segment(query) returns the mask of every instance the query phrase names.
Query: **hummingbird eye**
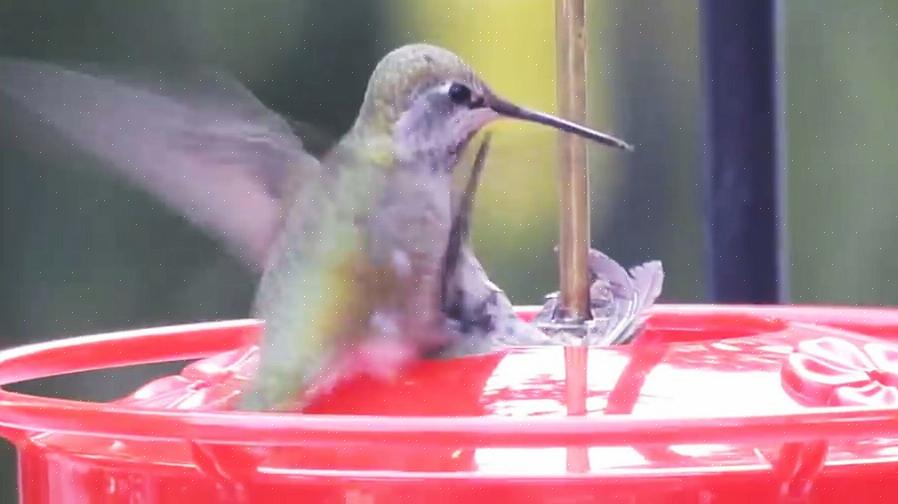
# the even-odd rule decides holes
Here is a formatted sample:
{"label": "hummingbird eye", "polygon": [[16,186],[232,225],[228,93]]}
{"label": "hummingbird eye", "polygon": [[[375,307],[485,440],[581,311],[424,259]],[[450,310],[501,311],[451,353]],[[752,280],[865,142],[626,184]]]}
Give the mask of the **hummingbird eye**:
{"label": "hummingbird eye", "polygon": [[448,90],[448,96],[453,103],[461,105],[462,104],[468,104],[470,101],[472,93],[469,87],[459,83],[452,83]]}

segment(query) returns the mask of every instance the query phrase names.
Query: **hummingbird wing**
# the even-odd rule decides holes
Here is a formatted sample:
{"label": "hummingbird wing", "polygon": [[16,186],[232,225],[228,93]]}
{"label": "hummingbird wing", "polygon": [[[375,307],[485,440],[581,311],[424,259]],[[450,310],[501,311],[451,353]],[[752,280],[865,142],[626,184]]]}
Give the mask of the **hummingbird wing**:
{"label": "hummingbird wing", "polygon": [[504,292],[491,281],[476,257],[470,242],[470,223],[476,192],[489,150],[490,135],[486,134],[475,156],[466,184],[455,204],[449,239],[444,260],[443,276],[441,284],[443,310],[452,329],[460,335],[451,345],[439,352],[438,356],[447,357],[482,353],[505,345],[546,344],[551,342],[548,336],[534,326],[525,322],[518,317],[510,300]]}
{"label": "hummingbird wing", "polygon": [[[14,106],[3,111],[17,138],[25,141],[44,154],[55,155],[64,164],[71,146],[86,151],[102,161],[103,168],[126,177],[204,229],[212,231],[249,265],[260,270],[267,260],[268,251],[282,221],[284,196],[301,178],[319,170],[319,162],[306,151],[289,123],[268,109],[245,88],[222,72],[199,71],[190,76],[173,79],[159,74],[137,77],[75,70],[50,63],[0,58],[0,91]],[[69,145],[50,147],[46,131],[40,126],[50,126],[67,140]]]}
{"label": "hummingbird wing", "polygon": [[486,133],[476,153],[469,176],[462,193],[454,205],[453,216],[451,224],[449,238],[444,259],[443,276],[441,284],[442,288],[442,296],[444,307],[453,304],[454,300],[450,299],[450,291],[451,280],[456,271],[463,250],[470,245],[470,219],[477,188],[480,178],[489,150],[491,135]]}

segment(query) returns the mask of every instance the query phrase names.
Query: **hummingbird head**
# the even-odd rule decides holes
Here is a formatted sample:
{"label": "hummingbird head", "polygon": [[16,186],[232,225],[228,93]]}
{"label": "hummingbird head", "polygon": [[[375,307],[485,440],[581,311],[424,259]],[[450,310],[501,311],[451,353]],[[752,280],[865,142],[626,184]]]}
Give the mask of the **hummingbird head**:
{"label": "hummingbird head", "polygon": [[402,163],[414,166],[427,166],[436,171],[449,171],[454,167],[470,139],[485,125],[500,118],[509,118],[539,123],[607,145],[632,150],[628,144],[614,137],[550,115],[518,106],[500,97],[489,88],[464,61],[448,50],[425,44],[415,44],[401,47],[387,54],[379,63],[371,76],[355,129],[388,136],[395,158]]}

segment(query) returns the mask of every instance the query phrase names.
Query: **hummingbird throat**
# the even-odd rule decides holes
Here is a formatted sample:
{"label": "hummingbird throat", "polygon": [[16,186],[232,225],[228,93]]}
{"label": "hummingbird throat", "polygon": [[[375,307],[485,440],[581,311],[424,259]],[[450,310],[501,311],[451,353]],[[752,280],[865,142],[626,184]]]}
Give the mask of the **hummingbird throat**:
{"label": "hummingbird throat", "polygon": [[400,164],[410,168],[427,168],[432,172],[452,172],[458,164],[466,147],[480,129],[501,116],[491,110],[484,108],[474,110],[456,107],[441,109],[429,102],[429,95],[424,95],[414,102],[410,108],[401,114],[393,130],[393,142],[397,160]]}

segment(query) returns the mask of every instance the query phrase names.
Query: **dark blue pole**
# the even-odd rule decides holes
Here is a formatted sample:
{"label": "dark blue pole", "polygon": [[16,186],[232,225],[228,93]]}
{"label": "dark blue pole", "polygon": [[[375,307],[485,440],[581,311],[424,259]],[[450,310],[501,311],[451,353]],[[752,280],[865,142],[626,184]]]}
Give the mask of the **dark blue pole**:
{"label": "dark blue pole", "polygon": [[706,123],[705,128],[704,165],[706,177],[706,223],[711,301],[729,303],[774,303],[785,299],[784,242],[782,234],[783,211],[781,194],[785,190],[781,166],[782,146],[782,116],[780,99],[783,76],[777,39],[780,35],[778,0],[701,0],[701,23]]}

